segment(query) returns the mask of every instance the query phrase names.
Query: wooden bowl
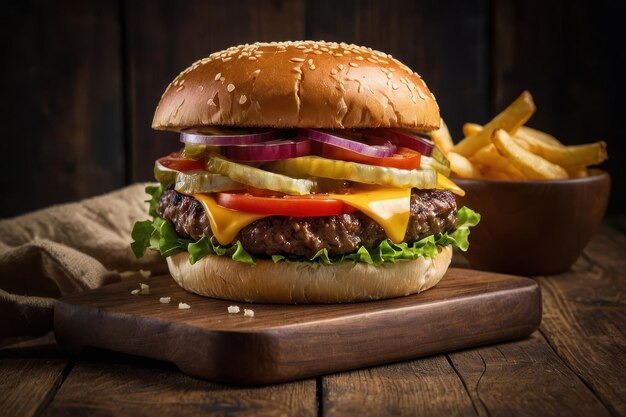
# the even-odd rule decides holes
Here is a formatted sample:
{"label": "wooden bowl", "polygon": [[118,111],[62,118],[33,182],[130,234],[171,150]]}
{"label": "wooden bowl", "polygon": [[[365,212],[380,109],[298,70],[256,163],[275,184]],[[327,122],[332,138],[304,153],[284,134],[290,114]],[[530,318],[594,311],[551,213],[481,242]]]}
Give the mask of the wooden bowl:
{"label": "wooden bowl", "polygon": [[480,213],[482,217],[480,224],[471,230],[469,251],[464,254],[472,267],[477,269],[524,275],[545,275],[567,271],[576,260],[599,227],[607,207],[610,190],[610,176],[602,170],[592,170],[589,177],[563,180],[514,182],[495,180],[453,179],[466,192],[466,196],[458,199],[459,207],[465,205]]}

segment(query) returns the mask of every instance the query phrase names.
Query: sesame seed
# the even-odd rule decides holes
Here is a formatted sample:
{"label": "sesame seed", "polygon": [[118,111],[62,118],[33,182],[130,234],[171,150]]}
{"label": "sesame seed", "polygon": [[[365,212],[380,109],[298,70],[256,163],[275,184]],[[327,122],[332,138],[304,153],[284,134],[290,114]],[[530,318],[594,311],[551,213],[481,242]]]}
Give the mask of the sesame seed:
{"label": "sesame seed", "polygon": [[212,98],[208,100],[207,103],[210,106],[214,106],[216,105],[213,99]]}
{"label": "sesame seed", "polygon": [[367,60],[373,63],[377,63],[377,60],[371,57],[368,57]]}
{"label": "sesame seed", "polygon": [[257,60],[257,57],[255,56],[249,56],[248,59],[251,60]]}
{"label": "sesame seed", "polygon": [[246,95],[241,95],[239,100],[239,104],[242,105],[246,103],[247,99]]}
{"label": "sesame seed", "polygon": [[343,64],[339,64],[338,67],[341,72],[345,67]]}
{"label": "sesame seed", "polygon": [[380,67],[380,69],[383,73],[387,74],[389,72],[386,68],[382,67]]}
{"label": "sesame seed", "polygon": [[344,55],[340,53],[335,53],[334,56],[337,57],[341,57]]}
{"label": "sesame seed", "polygon": [[308,59],[308,63],[310,66],[313,65],[313,59]]}
{"label": "sesame seed", "polygon": [[299,45],[295,48],[300,49],[305,49],[308,48],[304,45]]}
{"label": "sesame seed", "polygon": [[387,76],[390,80],[393,76],[393,73],[389,72],[388,71]]}
{"label": "sesame seed", "polygon": [[222,62],[226,62],[232,60],[232,57],[225,57],[227,58],[223,58],[222,61]]}
{"label": "sesame seed", "polygon": [[319,50],[315,50],[314,53],[317,55],[321,55],[323,52]]}
{"label": "sesame seed", "polygon": [[392,83],[392,88],[395,90],[399,88],[399,87],[396,83]]}
{"label": "sesame seed", "polygon": [[176,89],[176,92],[179,92],[185,88],[183,87],[185,86],[181,85]]}
{"label": "sesame seed", "polygon": [[364,59],[362,56],[358,56],[354,59],[361,61],[365,60]]}
{"label": "sesame seed", "polygon": [[199,85],[198,88],[200,91],[203,91],[204,87],[203,85]]}
{"label": "sesame seed", "polygon": [[412,96],[412,100],[414,103],[418,103],[417,102],[416,96]]}
{"label": "sesame seed", "polygon": [[308,49],[304,49],[303,52],[305,53],[309,53],[313,52],[313,49],[307,48]]}
{"label": "sesame seed", "polygon": [[232,83],[227,85],[227,91],[229,92],[233,92],[231,91],[235,90],[235,87]]}
{"label": "sesame seed", "polygon": [[311,70],[315,70],[316,68],[317,67],[313,64],[311,65],[310,65],[309,69]]}
{"label": "sesame seed", "polygon": [[252,73],[252,75],[253,77],[257,77],[261,71],[262,70],[258,69],[256,70]]}
{"label": "sesame seed", "polygon": [[348,64],[352,67],[356,67],[354,68],[358,67],[358,64],[353,62],[351,62]]}
{"label": "sesame seed", "polygon": [[300,67],[294,67],[293,66],[292,71],[296,73],[302,74],[302,71]]}
{"label": "sesame seed", "polygon": [[297,58],[293,57],[295,58],[291,58],[290,61],[295,63],[296,62],[303,62],[306,60],[303,58]]}
{"label": "sesame seed", "polygon": [[338,72],[339,71],[335,68],[334,67],[331,71],[331,72],[332,75],[336,75]]}

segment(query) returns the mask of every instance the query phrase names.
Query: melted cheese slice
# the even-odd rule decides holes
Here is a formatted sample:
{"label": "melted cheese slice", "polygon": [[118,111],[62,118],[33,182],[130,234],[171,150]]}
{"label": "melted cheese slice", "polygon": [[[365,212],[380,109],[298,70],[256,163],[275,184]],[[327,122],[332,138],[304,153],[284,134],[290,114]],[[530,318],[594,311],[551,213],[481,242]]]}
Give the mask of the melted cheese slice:
{"label": "melted cheese slice", "polygon": [[328,194],[329,198],[336,199],[342,201],[346,204],[356,208],[378,223],[384,230],[391,241],[395,243],[399,243],[403,241],[407,229],[410,216],[410,201],[411,189],[405,188],[380,187],[372,190],[357,192],[350,194]]}
{"label": "melted cheese slice", "polygon": [[464,190],[462,189],[456,184],[448,178],[438,172],[437,177],[437,184],[436,188],[451,191],[451,192],[460,196],[464,196],[465,194]]}
{"label": "melted cheese slice", "polygon": [[210,194],[192,194],[194,198],[201,202],[204,207],[208,217],[212,231],[218,242],[222,245],[227,245],[231,243],[242,228],[257,220],[269,216],[262,214],[257,214],[244,212],[225,208],[218,205]]}

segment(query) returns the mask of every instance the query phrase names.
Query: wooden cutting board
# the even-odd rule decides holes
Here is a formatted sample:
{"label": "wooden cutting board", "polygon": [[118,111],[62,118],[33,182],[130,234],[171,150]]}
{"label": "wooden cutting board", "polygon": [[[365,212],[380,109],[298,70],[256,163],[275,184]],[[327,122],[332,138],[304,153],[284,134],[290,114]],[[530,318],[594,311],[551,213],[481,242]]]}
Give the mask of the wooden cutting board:
{"label": "wooden cutting board", "polygon": [[[272,383],[397,361],[483,344],[523,337],[534,331],[539,325],[541,318],[541,298],[539,286],[532,280],[520,277],[452,268],[436,287],[421,294],[387,300],[352,304],[312,305],[285,305],[251,304],[206,298],[184,291],[168,275],[147,279],[150,289],[150,295],[132,295],[131,290],[139,287],[139,281],[116,284],[62,298],[55,306],[54,325],[57,342],[76,354],[85,346],[101,348],[172,362],[185,373],[198,377],[227,383],[256,384]],[[226,308],[231,305],[254,310],[254,317],[228,313]],[[171,297],[171,304],[160,304],[159,297]],[[179,301],[192,307],[184,311],[178,308]]]}

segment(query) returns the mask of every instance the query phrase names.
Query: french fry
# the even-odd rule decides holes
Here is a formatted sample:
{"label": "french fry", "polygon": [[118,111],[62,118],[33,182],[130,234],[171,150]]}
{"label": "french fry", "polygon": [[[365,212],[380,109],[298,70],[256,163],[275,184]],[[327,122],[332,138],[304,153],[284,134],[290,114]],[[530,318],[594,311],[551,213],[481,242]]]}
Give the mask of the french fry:
{"label": "french fry", "polygon": [[506,158],[500,155],[494,145],[492,144],[482,148],[469,159],[481,167],[481,172],[484,171],[483,167],[488,168],[488,172],[483,172],[483,176],[487,177],[488,173],[493,172],[497,172],[505,174],[509,179],[522,180],[526,177]]}
{"label": "french fry", "polygon": [[549,145],[558,146],[565,146],[553,136],[542,131],[537,130],[526,126],[522,126],[515,135],[523,139],[531,137],[535,139],[543,142]]}
{"label": "french fry", "polygon": [[430,136],[434,143],[441,151],[446,156],[450,150],[454,145],[453,141],[450,134],[449,129],[442,118],[440,121],[440,128],[437,130],[430,133]]}
{"label": "french fry", "polygon": [[483,129],[483,126],[479,124],[475,123],[468,122],[463,125],[462,130],[463,133],[465,137],[471,136],[478,133],[479,132]]}
{"label": "french fry", "polygon": [[563,179],[568,178],[568,174],[563,168],[548,161],[524,149],[516,143],[504,129],[497,129],[492,134],[491,139],[499,153],[509,159],[511,163],[525,175],[529,179]]}
{"label": "french fry", "polygon": [[473,155],[481,148],[491,143],[491,133],[497,129],[503,129],[513,134],[531,117],[536,108],[533,102],[531,94],[525,90],[520,96],[503,111],[485,125],[481,131],[466,138],[454,146],[451,150],[456,153],[468,157]]}
{"label": "french fry", "polygon": [[588,144],[569,146],[559,146],[551,145],[533,136],[521,136],[516,136],[525,143],[529,151],[557,165],[572,167],[594,165],[599,164],[607,159],[606,143],[602,141]]}
{"label": "french fry", "polygon": [[[467,137],[482,131],[483,127],[482,125],[475,123],[468,122],[464,124],[462,128],[463,134]],[[529,145],[524,141],[520,139],[518,141],[517,133],[515,138],[520,146],[527,150],[531,150]],[[493,145],[488,145],[477,151],[477,153],[486,148]],[[520,129],[524,129],[523,125]],[[518,132],[519,134],[519,129]]]}
{"label": "french fry", "polygon": [[581,178],[589,176],[587,168],[584,166],[576,166],[574,167],[566,167],[566,171],[568,172],[568,176],[571,178]]}
{"label": "french fry", "polygon": [[519,181],[519,178],[515,178],[505,172],[499,171],[490,167],[481,167],[481,171],[485,179],[492,179],[510,181]]}
{"label": "french fry", "polygon": [[447,156],[450,162],[451,171],[461,178],[481,178],[482,176],[480,170],[469,160],[463,156],[458,154],[454,152],[449,152]]}

